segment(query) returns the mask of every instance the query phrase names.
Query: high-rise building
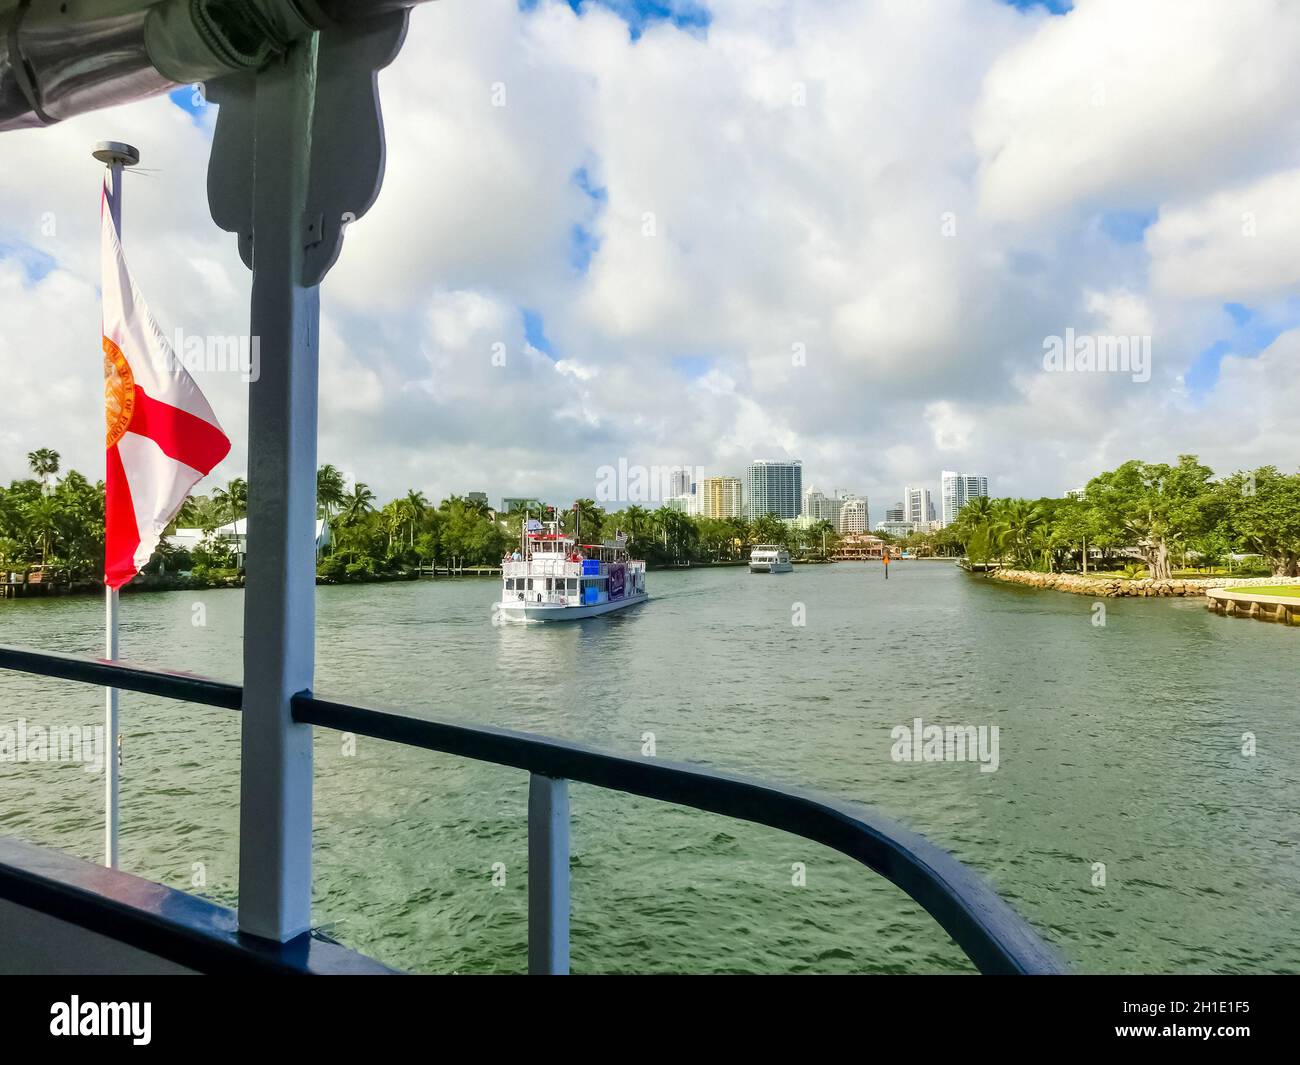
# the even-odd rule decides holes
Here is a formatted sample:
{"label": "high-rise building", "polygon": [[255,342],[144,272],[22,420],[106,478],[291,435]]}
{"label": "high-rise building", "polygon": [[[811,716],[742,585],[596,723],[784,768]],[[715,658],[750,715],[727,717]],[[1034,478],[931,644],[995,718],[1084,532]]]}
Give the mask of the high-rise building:
{"label": "high-rise building", "polygon": [[759,461],[752,462],[747,468],[746,475],[745,501],[746,515],[752,520],[770,514],[783,518],[792,518],[798,516],[802,497],[802,464],[800,460],[788,461]]}
{"label": "high-rise building", "polygon": [[894,504],[894,506],[886,509],[885,521],[894,522],[904,522],[904,505],[901,501]]}
{"label": "high-rise building", "polygon": [[681,467],[673,467],[670,480],[670,496],[676,496],[690,495],[693,491],[692,472],[692,467],[683,466]]}
{"label": "high-rise building", "polygon": [[829,522],[834,526],[838,526],[838,520],[842,502],[839,498],[828,496],[814,487],[810,487],[802,496],[802,506],[801,515],[811,518],[814,522],[824,520]]}
{"label": "high-rise building", "polygon": [[842,535],[866,534],[869,530],[869,506],[867,497],[850,496],[842,500],[838,516],[837,531]]}
{"label": "high-rise building", "polygon": [[943,471],[941,476],[942,515],[944,525],[951,524],[968,501],[978,497],[988,497],[988,482],[985,476],[959,473],[952,471]]}
{"label": "high-rise building", "polygon": [[737,477],[720,476],[702,478],[696,485],[696,497],[698,513],[703,517],[721,519],[741,516],[743,512],[742,503],[742,481]]}
{"label": "high-rise building", "polygon": [[903,505],[904,509],[902,520],[906,521],[918,526],[934,519],[934,508],[931,498],[931,494],[929,488],[914,488],[909,486],[904,489]]}

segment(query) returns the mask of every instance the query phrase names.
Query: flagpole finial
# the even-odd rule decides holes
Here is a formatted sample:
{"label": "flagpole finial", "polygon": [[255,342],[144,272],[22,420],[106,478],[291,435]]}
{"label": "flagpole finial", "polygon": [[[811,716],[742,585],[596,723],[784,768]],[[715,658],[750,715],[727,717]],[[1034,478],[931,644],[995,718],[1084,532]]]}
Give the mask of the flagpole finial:
{"label": "flagpole finial", "polygon": [[97,143],[92,152],[93,157],[108,166],[114,165],[133,166],[138,164],[140,158],[138,149],[131,145],[125,143],[112,141],[103,141]]}

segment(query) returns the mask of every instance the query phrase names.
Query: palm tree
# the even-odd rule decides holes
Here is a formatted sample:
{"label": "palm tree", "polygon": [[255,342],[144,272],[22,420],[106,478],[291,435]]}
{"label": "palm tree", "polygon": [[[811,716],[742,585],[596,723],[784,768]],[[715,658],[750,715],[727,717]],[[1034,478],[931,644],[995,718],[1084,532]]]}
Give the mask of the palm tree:
{"label": "palm tree", "polygon": [[230,481],[225,489],[219,488],[215,489],[212,494],[213,500],[221,510],[226,522],[233,522],[247,515],[248,489],[247,482],[241,478],[235,478]]}
{"label": "palm tree", "polygon": [[821,556],[823,560],[827,558],[828,540],[829,538],[829,546],[833,548],[837,533],[835,527],[830,521],[823,519],[812,524],[809,530],[809,535],[815,540],[820,537],[821,543]]}
{"label": "palm tree", "polygon": [[325,464],[318,469],[316,478],[317,504],[323,518],[330,519],[340,510],[346,498],[346,484],[342,473],[331,464]]}
{"label": "palm tree", "polygon": [[621,517],[622,528],[628,538],[630,548],[636,546],[643,547],[653,536],[653,523],[650,512],[635,504],[627,507]]}
{"label": "palm tree", "polygon": [[54,539],[58,532],[62,515],[60,506],[56,500],[48,496],[43,496],[34,500],[28,507],[25,515],[30,531],[38,538],[41,554],[42,565],[46,565],[52,548]]}
{"label": "palm tree", "polygon": [[767,514],[758,518],[752,523],[751,532],[754,543],[773,544],[789,547],[790,530],[779,517],[774,514]]}
{"label": "palm tree", "polygon": [[401,532],[407,523],[407,508],[405,500],[393,500],[384,506],[380,513],[388,535],[387,552],[391,555],[395,538],[400,538]]}
{"label": "palm tree", "polygon": [[342,507],[342,519],[345,524],[353,524],[366,514],[374,510],[375,495],[364,482],[357,482],[354,486],[352,495],[345,497]]}
{"label": "palm tree", "polygon": [[415,532],[417,524],[424,515],[428,505],[426,497],[422,492],[415,490],[409,490],[403,501],[409,525],[409,533],[408,546],[414,548]]}
{"label": "palm tree", "polygon": [[49,478],[57,474],[60,466],[60,456],[58,452],[48,448],[41,448],[27,454],[27,459],[32,472],[41,482],[47,495],[50,489]]}
{"label": "palm tree", "polygon": [[698,542],[699,530],[695,522],[679,510],[663,505],[654,512],[652,516],[661,533],[664,552],[671,561],[678,562],[691,557]]}
{"label": "palm tree", "polygon": [[1034,537],[1043,519],[1042,510],[1037,504],[1026,500],[999,500],[994,508],[995,518],[991,525],[999,548],[1004,553],[1009,552],[1017,565],[1031,565],[1034,552]]}
{"label": "palm tree", "polygon": [[599,539],[605,513],[590,499],[579,499],[574,502],[573,507],[565,516],[562,523],[566,530],[578,532],[592,543]]}

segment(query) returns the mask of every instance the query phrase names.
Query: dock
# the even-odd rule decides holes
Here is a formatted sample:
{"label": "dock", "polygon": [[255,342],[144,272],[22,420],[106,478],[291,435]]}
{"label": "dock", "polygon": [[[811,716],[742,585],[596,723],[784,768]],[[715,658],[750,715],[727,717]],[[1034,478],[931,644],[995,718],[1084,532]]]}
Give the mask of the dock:
{"label": "dock", "polygon": [[1300,625],[1300,597],[1256,593],[1248,589],[1211,588],[1206,592],[1208,608],[1221,615],[1232,617],[1250,617],[1258,620]]}
{"label": "dock", "polygon": [[502,575],[502,566],[474,566],[452,565],[438,566],[434,565],[424,566],[418,566],[416,571],[419,577],[449,577],[472,576],[478,577],[489,576],[498,577]]}

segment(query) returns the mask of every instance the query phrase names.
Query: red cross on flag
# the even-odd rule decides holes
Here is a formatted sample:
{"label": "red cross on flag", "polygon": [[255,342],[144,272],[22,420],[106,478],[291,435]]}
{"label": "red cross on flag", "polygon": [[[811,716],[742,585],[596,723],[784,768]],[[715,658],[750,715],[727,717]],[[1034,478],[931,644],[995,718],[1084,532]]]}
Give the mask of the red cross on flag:
{"label": "red cross on flag", "polygon": [[207,401],[162,334],[130,276],[110,207],[115,191],[106,172],[101,208],[102,315],[106,424],[106,531],[105,582],[111,589],[124,585],[148,562],[164,530],[180,508],[193,485],[210,472],[228,453],[231,445]]}

